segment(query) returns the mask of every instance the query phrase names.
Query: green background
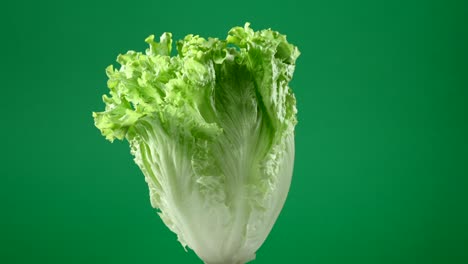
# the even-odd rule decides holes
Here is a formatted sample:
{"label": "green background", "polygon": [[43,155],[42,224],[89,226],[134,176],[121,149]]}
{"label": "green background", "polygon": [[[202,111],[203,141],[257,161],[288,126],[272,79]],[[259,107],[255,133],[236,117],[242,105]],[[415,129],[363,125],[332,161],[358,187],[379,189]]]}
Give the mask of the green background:
{"label": "green background", "polygon": [[201,263],[192,251],[186,253],[150,206],[147,188],[141,173],[133,162],[126,142],[108,143],[93,125],[91,111],[102,111],[101,95],[107,92],[104,68],[114,62],[117,55],[131,49],[142,51],[146,48],[145,36],[170,31],[177,40],[190,33],[224,38],[230,28],[250,21],[254,29],[272,28],[288,35],[288,40],[298,46],[302,52],[292,84],[298,102],[299,122],[296,131],[297,150],[294,177],[289,197],[278,221],[253,263],[468,263],[468,5],[460,1],[231,1],[4,1],[1,5],[1,73],[0,96],[1,100],[0,233],[0,263]]}

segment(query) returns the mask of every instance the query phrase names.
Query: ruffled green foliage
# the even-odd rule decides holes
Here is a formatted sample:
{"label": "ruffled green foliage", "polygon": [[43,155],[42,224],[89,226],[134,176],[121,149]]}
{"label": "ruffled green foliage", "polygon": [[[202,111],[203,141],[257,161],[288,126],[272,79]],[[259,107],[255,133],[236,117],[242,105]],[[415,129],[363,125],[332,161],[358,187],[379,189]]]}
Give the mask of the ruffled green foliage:
{"label": "ruffled green foliage", "polygon": [[294,127],[296,123],[296,106],[295,98],[288,84],[292,77],[299,52],[296,47],[288,43],[285,36],[271,30],[253,31],[248,23],[243,27],[236,27],[230,30],[226,40],[189,35],[177,42],[178,56],[171,56],[172,41],[170,33],[164,33],[156,43],[153,35],[144,40],[150,45],[145,53],[130,51],[116,59],[121,69],[107,68],[109,94],[103,97],[106,107],[104,112],[93,113],[96,126],[108,140],[127,139],[136,163],[143,172],[149,187],[152,206],[159,209],[162,220],[178,237],[183,246],[189,245],[205,263],[244,263],[255,258],[256,252],[268,235],[284,203],[289,189],[293,167],[294,153]]}

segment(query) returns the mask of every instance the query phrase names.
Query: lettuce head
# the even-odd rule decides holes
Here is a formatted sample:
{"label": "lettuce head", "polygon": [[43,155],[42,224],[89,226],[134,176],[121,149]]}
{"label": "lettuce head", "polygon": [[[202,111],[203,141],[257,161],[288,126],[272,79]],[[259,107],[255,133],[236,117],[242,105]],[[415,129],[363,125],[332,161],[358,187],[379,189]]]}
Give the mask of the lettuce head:
{"label": "lettuce head", "polygon": [[190,247],[206,264],[234,264],[245,263],[255,258],[255,253],[266,239],[283,206],[290,186],[294,160],[294,128],[296,124],[296,101],[289,84],[294,72],[296,60],[300,53],[295,46],[287,42],[286,36],[271,30],[253,31],[247,22],[244,27],[235,27],[230,30],[226,40],[189,35],[176,43],[177,55],[171,56],[172,42],[171,33],[163,33],[158,43],[151,34],[145,41],[150,46],[144,53],[131,51],[118,56],[117,61],[121,66],[117,69],[110,65],[107,69],[109,94],[103,96],[105,111],[93,113],[95,125],[109,141],[126,139],[129,143],[134,160],[144,174],[149,190],[151,205],[158,209],[160,217],[170,230],[177,234],[178,239],[184,247]]}

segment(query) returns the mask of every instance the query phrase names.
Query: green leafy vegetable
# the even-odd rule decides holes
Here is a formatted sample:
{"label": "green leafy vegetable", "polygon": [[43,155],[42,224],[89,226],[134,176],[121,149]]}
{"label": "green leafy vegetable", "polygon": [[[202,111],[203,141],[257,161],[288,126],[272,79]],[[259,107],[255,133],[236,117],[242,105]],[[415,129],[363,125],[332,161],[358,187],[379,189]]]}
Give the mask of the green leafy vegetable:
{"label": "green leafy vegetable", "polygon": [[246,22],[245,27],[236,27],[230,30],[226,40],[189,35],[177,43],[178,56],[171,56],[172,41],[170,33],[164,33],[156,43],[153,35],[145,39],[149,46],[145,53],[131,51],[117,57],[121,69],[107,68],[109,95],[103,97],[106,107],[104,112],[93,113],[96,126],[108,140],[127,139],[136,163],[141,169],[149,186],[152,207],[159,209],[162,220],[177,236],[182,245],[191,247],[204,262],[210,264],[233,263],[244,263],[255,258],[255,253],[267,237],[283,206],[290,186],[294,159],[294,129],[296,122],[296,106],[295,98],[288,84],[292,77],[299,52],[296,47],[288,43],[285,36],[271,30],[253,31]]}

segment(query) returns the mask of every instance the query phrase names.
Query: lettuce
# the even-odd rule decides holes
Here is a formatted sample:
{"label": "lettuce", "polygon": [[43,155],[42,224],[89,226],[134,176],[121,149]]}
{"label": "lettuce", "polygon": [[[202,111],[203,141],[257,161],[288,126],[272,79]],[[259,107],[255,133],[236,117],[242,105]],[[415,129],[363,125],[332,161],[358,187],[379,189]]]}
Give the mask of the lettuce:
{"label": "lettuce", "polygon": [[177,235],[181,245],[190,247],[206,263],[245,263],[255,258],[255,253],[267,237],[283,206],[290,186],[294,159],[294,128],[297,122],[295,98],[288,84],[293,76],[296,60],[300,53],[296,47],[288,43],[285,36],[272,30],[253,31],[247,22],[244,27],[236,27],[230,30],[226,40],[189,35],[176,43],[178,55],[171,56],[172,42],[171,33],[164,33],[156,43],[152,34],[145,41],[150,45],[145,53],[130,51],[117,57],[120,69],[107,68],[109,95],[104,95],[105,111],[93,113],[96,126],[109,141],[127,139],[136,163],[142,171],[149,188],[151,205],[158,210],[163,222]]}

